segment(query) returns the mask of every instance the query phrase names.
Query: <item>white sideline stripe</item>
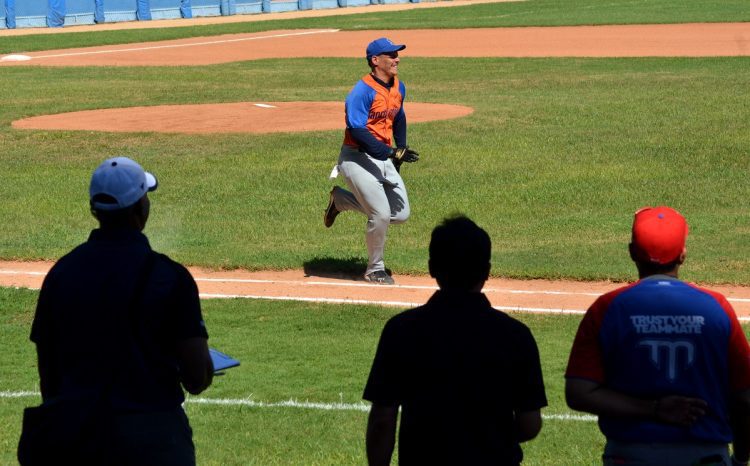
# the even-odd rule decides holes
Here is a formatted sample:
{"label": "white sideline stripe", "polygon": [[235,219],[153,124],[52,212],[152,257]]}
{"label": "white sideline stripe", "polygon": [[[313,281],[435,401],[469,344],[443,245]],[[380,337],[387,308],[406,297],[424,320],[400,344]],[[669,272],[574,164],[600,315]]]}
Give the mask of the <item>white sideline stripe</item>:
{"label": "white sideline stripe", "polygon": [[0,399],[5,398],[19,398],[30,397],[41,396],[41,392],[27,391],[4,391],[0,393]]}
{"label": "white sideline stripe", "polygon": [[74,52],[59,54],[43,55],[30,57],[34,59],[53,58],[79,56],[114,53],[165,49],[209,45],[247,41],[277,38],[295,36],[302,36],[314,34],[329,33],[339,32],[338,28],[321,30],[260,36],[242,38],[200,42],[185,44],[178,44],[121,49],[102,50],[82,52]]}
{"label": "white sideline stripe", "polygon": [[[273,296],[230,294],[201,293],[200,297],[206,299],[262,299],[288,301],[311,302],[341,304],[356,304],[375,305],[405,307],[415,307],[423,305],[423,302],[408,302],[392,301],[364,300],[340,298],[316,298],[285,296]],[[564,314],[582,314],[586,312],[582,310],[546,308],[531,308],[512,306],[494,306],[494,309],[506,311],[517,312],[549,313]]]}
{"label": "white sideline stripe", "polygon": [[567,414],[542,414],[542,418],[548,420],[576,421],[591,422],[595,422],[599,419],[597,416],[589,415]]}
{"label": "white sideline stripe", "polygon": [[314,402],[306,401],[302,402],[291,399],[286,401],[276,402],[268,402],[256,401],[248,399],[221,399],[199,398],[190,397],[186,399],[186,404],[228,405],[231,406],[245,406],[263,408],[272,408],[281,407],[337,411],[355,411],[368,412],[371,406],[363,402],[357,403],[341,403],[343,402],[331,403]]}
{"label": "white sideline stripe", "polygon": [[[185,404],[197,404],[227,406],[245,406],[259,408],[295,408],[334,411],[351,411],[368,412],[371,404],[362,402],[356,403],[344,403],[340,402],[334,403],[314,402],[306,401],[302,402],[292,399],[286,401],[276,402],[270,402],[256,401],[249,399],[218,399],[198,397],[186,397]],[[597,416],[570,414],[548,414],[541,416],[545,419],[552,420],[593,422],[597,420]],[[37,397],[41,396],[40,392],[27,391],[8,391],[4,392],[0,392],[0,398],[16,398]]]}

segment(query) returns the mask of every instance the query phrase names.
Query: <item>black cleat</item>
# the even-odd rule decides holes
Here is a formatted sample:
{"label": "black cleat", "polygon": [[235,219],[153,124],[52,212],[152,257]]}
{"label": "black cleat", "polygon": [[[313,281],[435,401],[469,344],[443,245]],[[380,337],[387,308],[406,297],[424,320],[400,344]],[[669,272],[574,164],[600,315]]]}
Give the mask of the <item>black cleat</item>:
{"label": "black cleat", "polygon": [[334,186],[330,192],[329,202],[324,214],[324,224],[326,228],[330,228],[333,224],[337,215],[341,212],[335,207],[334,197],[334,193],[338,188],[338,186]]}
{"label": "black cleat", "polygon": [[391,285],[395,284],[394,279],[383,270],[376,270],[364,276],[365,280],[372,283],[382,284],[387,285]]}

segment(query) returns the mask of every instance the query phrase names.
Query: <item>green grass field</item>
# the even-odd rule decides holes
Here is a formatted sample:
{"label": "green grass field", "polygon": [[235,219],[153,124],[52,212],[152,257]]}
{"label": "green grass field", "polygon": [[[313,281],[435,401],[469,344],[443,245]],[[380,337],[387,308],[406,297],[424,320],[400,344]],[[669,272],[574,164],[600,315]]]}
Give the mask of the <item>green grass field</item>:
{"label": "green grass field", "polygon": [[[340,410],[250,406],[188,403],[186,407],[194,432],[199,464],[224,465],[254,464],[337,465],[364,464],[364,434],[367,412],[357,409],[383,322],[400,310],[394,308],[294,303],[251,300],[209,300],[204,303],[204,315],[211,336],[210,344],[240,359],[241,366],[214,380],[214,385],[200,397],[213,400],[237,400],[271,403],[290,401],[354,405]],[[0,358],[0,370],[4,375],[0,385],[0,426],[0,465],[13,463],[23,407],[38,403],[39,396],[5,397],[9,393],[23,391],[38,392],[34,347],[27,339],[37,293],[32,291],[0,289],[0,325],[3,329],[6,350]],[[540,437],[526,446],[527,465],[559,465],[561,457],[570,460],[565,464],[594,464],[603,441],[593,420],[548,419]],[[543,411],[545,415],[575,414],[566,407],[562,395],[562,374],[579,318],[555,316],[519,316],[533,331],[539,344],[550,406]]]}
{"label": "green grass field", "polygon": [[[628,280],[634,276],[626,251],[633,211],[644,205],[668,204],[684,212],[692,226],[684,278],[705,283],[750,283],[750,221],[747,208],[750,141],[749,58],[519,59],[467,59],[411,58],[405,52],[400,70],[411,101],[461,104],[475,107],[475,113],[464,119],[410,125],[408,142],[423,155],[420,163],[403,168],[412,203],[412,219],[390,230],[386,264],[397,273],[425,274],[430,229],[444,217],[459,210],[474,218],[494,238],[493,274],[512,277]],[[362,217],[342,214],[331,231],[320,222],[330,183],[326,177],[338,154],[343,131],[266,135],[218,135],[212,136],[13,130],[9,123],[22,117],[75,110],[143,105],[285,100],[340,101],[365,70],[363,59],[259,60],[205,67],[93,68],[0,67],[3,103],[0,107],[0,259],[55,259],[85,239],[94,222],[86,209],[89,173],[108,155],[133,156],[159,177],[161,187],[152,197],[152,217],[146,231],[154,247],[185,263],[219,268],[286,269],[315,264],[359,263],[365,259]],[[244,365],[217,379],[204,398],[280,402],[290,400],[358,405],[380,328],[399,309],[240,300],[203,302],[213,345],[241,359]],[[156,30],[79,33],[0,38],[0,53],[298,27],[375,28],[509,26],[716,21],[750,21],[746,0],[705,1],[637,0],[607,3],[596,0],[531,0],[526,2],[337,17]],[[363,464],[365,411],[188,403],[200,464]],[[0,464],[13,464],[22,407],[39,399],[6,394],[37,389],[33,344],[27,338],[37,292],[0,289],[0,326],[6,345],[0,363]],[[528,465],[597,464],[602,440],[594,421],[548,419],[540,437],[525,447]],[[540,343],[550,406],[545,415],[572,414],[563,403],[562,375],[578,317],[522,316]]]}

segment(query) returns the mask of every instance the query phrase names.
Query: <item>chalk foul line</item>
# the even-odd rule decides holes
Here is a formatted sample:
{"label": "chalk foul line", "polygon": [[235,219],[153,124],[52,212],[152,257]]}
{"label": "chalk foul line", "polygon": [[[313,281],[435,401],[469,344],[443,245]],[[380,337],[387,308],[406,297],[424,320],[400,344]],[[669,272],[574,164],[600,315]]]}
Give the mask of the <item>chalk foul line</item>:
{"label": "chalk foul line", "polygon": [[111,49],[91,51],[72,52],[59,54],[41,55],[29,57],[32,59],[58,58],[65,57],[105,54],[165,49],[210,45],[248,41],[278,38],[296,36],[303,36],[315,34],[334,33],[340,31],[337,29],[326,29],[319,30],[258,36],[200,42],[181,44],[175,44],[155,46],[136,47],[121,49]]}
{"label": "chalk foul line", "polygon": [[[322,402],[300,401],[293,399],[275,402],[267,402],[254,400],[250,398],[236,399],[195,397],[188,396],[184,402],[188,405],[239,406],[258,408],[281,408],[304,409],[331,411],[346,411],[369,412],[370,404],[363,402],[352,403],[336,402]],[[596,422],[597,416],[567,413],[559,414],[543,414],[542,418],[550,420]],[[41,394],[35,391],[5,391],[0,393],[0,399],[39,398]]]}

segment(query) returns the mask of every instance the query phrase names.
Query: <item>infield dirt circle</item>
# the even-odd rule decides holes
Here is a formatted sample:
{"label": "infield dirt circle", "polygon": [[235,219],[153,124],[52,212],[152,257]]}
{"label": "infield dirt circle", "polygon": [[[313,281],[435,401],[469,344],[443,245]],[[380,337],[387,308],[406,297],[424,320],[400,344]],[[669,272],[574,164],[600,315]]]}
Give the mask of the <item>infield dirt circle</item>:
{"label": "infield dirt circle", "polygon": [[[160,66],[203,65],[269,58],[302,57],[361,57],[366,44],[375,37],[387,36],[396,42],[407,44],[402,65],[407,67],[408,57],[460,57],[464,56],[521,57],[750,56],[750,23],[700,24],[481,29],[386,31],[338,31],[334,30],[282,31],[100,47],[12,54],[14,58],[0,57],[0,66]],[[38,116],[13,122],[15,128],[113,131],[224,132],[253,132],[343,129],[343,104],[339,102],[241,102],[236,103],[127,108]],[[434,289],[434,281],[428,277],[396,276],[397,286],[379,286],[330,277],[311,277],[300,270],[280,272],[215,272],[193,268],[203,297],[224,296],[264,297],[271,299],[299,299],[332,302],[371,302],[408,306],[424,302]],[[492,279],[484,289],[494,306],[509,310],[556,312],[581,312],[597,295],[614,287],[613,283],[602,283],[531,280],[524,281]],[[51,263],[0,262],[0,286],[38,287]],[[410,123],[438,119],[463,117],[473,112],[470,107],[407,101],[406,110]],[[750,315],[750,287],[714,287],[726,295],[741,315]],[[310,39],[316,36],[327,38],[323,41]]]}

